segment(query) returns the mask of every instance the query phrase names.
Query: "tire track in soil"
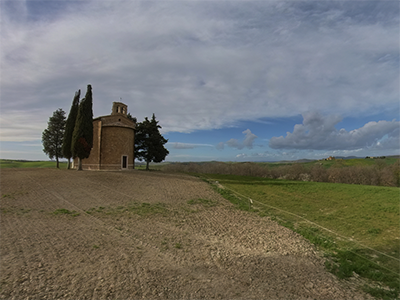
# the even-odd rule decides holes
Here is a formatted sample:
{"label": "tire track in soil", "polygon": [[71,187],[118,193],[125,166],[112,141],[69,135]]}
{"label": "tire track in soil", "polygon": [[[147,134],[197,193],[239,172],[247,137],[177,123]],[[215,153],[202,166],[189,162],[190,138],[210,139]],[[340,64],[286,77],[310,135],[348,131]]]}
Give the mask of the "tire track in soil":
{"label": "tire track in soil", "polygon": [[[16,206],[20,205],[22,209],[23,208],[27,208],[39,210],[53,211],[59,208],[61,208],[64,203],[63,201],[56,197],[44,187],[44,184],[32,178],[30,170],[24,170],[22,171],[17,169],[12,171],[14,174],[12,175],[18,175],[24,177],[22,188],[21,188],[21,184],[18,183],[18,187],[17,192],[9,187],[12,185],[11,182],[7,189],[12,191],[9,192],[12,194],[11,200],[6,202],[2,200],[2,207],[8,204],[12,206]],[[54,178],[48,182],[54,182]],[[24,192],[19,192],[18,189],[20,189]],[[43,190],[47,191],[43,194]]]}
{"label": "tire track in soil", "polygon": [[[247,244],[242,241],[240,231],[238,234],[235,232],[236,228],[230,221],[231,218],[230,213],[235,213],[225,208],[215,208],[213,209],[208,209],[201,212],[192,214],[188,219],[187,225],[191,228],[191,232],[201,232],[205,237],[210,237],[209,242],[223,244],[229,249],[231,248],[241,252],[248,250]],[[236,223],[241,221],[236,218]]]}
{"label": "tire track in soil", "polygon": [[[14,284],[11,289],[11,291],[16,291],[20,290],[17,288],[21,283],[21,276],[25,277],[21,284],[23,284],[29,279],[23,274],[21,275],[18,270],[19,269],[23,270],[25,269],[30,270],[31,274],[30,279],[32,286],[39,286],[42,284],[33,280],[36,278],[40,278],[36,274],[36,270],[38,265],[44,260],[46,260],[46,255],[43,255],[48,251],[43,251],[39,243],[40,251],[37,250],[38,244],[33,242],[35,233],[27,232],[27,226],[26,222],[22,222],[21,218],[6,218],[9,220],[9,224],[8,228],[13,236],[19,237],[17,242],[13,243],[16,249],[13,253],[15,253],[14,260],[18,261],[17,262],[18,266],[17,270],[14,270],[14,274],[10,274],[11,279]],[[58,260],[59,257],[54,256],[50,259],[54,260]],[[38,259],[27,258],[38,255]],[[54,255],[53,247],[48,247],[51,249],[51,253]],[[19,296],[19,294],[15,294],[17,295],[12,296]],[[34,225],[33,228],[37,228]],[[27,251],[29,254],[28,256]]]}
{"label": "tire track in soil", "polygon": [[[231,210],[228,202],[212,192],[208,186],[197,179],[179,181],[179,176],[165,176],[149,174],[86,172],[75,175],[47,170],[52,176],[41,171],[36,178],[35,172],[26,173],[35,177],[32,183],[38,195],[42,194],[42,198],[29,200],[41,207],[52,198],[57,199],[56,204],[82,213],[79,217],[47,215],[37,220],[41,216],[37,209],[22,217],[17,214],[4,215],[8,220],[2,219],[8,234],[0,236],[2,240],[13,241],[12,235],[31,237],[28,241],[21,240],[17,247],[26,247],[24,257],[14,256],[19,262],[27,260],[27,270],[30,275],[24,290],[17,284],[10,286],[13,282],[4,285],[0,296],[10,295],[25,298],[35,292],[37,297],[81,299],[132,298],[216,298],[286,298],[306,299],[310,297],[325,299],[350,298],[359,294],[361,299],[366,299],[363,294],[341,288],[335,280],[330,281],[332,286],[324,292],[318,280],[330,280],[313,253],[310,257],[298,255],[297,246],[289,239],[298,239],[297,235],[292,235],[272,222],[261,222],[258,218],[245,213]],[[129,214],[118,216],[126,227],[120,231],[115,228],[117,223],[112,216],[96,216],[85,214],[84,210],[88,204],[98,206],[107,201],[104,197],[114,194],[111,205],[120,205],[124,201],[131,201],[131,195],[141,202],[165,202],[169,210],[165,216],[135,217],[129,220]],[[291,246],[296,256],[260,255],[256,251],[263,251],[266,243],[258,238],[259,234],[272,241],[270,245]],[[191,198],[209,198],[228,204],[210,208],[202,208],[197,212],[189,214],[183,208]],[[163,252],[159,243],[166,234],[185,243],[192,242],[182,249],[171,248]],[[42,258],[53,261],[43,265],[42,270],[51,270],[35,281],[34,277],[41,272],[35,269],[36,263]],[[300,274],[308,274],[315,286],[306,290],[307,278]],[[148,185],[139,191],[132,181]],[[51,254],[45,256],[48,250],[41,247],[50,247],[57,258],[52,258]],[[1,251],[20,251],[9,247],[1,247]],[[37,290],[33,284],[42,283],[43,289]],[[92,196],[87,198],[86,193],[77,193],[78,190],[85,190]],[[98,249],[90,248],[94,242],[100,244]],[[37,256],[29,256],[29,246]],[[185,184],[191,187],[192,191],[185,191]],[[46,182],[34,184],[36,180],[42,181],[47,178]],[[17,218],[19,223],[12,222],[12,218]],[[22,227],[16,231],[12,226]],[[102,184],[96,185],[96,179]],[[280,240],[273,234],[281,236]],[[2,264],[6,263],[1,256]],[[127,188],[121,192],[122,186]]]}
{"label": "tire track in soil", "polygon": [[[2,227],[6,228],[4,232],[11,233],[11,236],[21,237],[13,243],[11,243],[15,248],[14,253],[20,254],[9,259],[2,258],[2,262],[12,260],[14,265],[15,264],[20,266],[16,268],[22,271],[13,274],[14,269],[0,276],[6,281],[10,278],[15,277],[18,279],[13,282],[18,284],[18,286],[13,286],[12,290],[18,290],[19,285],[24,285],[28,283],[36,287],[41,286],[41,280],[43,273],[36,271],[43,267],[43,262],[47,259],[45,255],[46,251],[36,242],[38,234],[34,230],[33,232],[28,230],[30,228],[37,228],[32,223],[30,216],[24,216],[24,218],[13,218],[13,216],[2,216]],[[55,254],[51,246],[49,247],[53,260],[56,260],[60,257]]]}
{"label": "tire track in soil", "polygon": [[[77,245],[69,243],[69,245],[68,243],[70,249],[77,249]],[[27,227],[22,225],[20,221],[19,224],[17,224],[16,228],[27,228]],[[54,243],[52,243],[49,248],[53,250],[54,249],[55,247]],[[57,260],[59,260],[60,256],[60,254],[56,253],[57,257]],[[65,252],[69,252],[64,250],[63,250],[61,254],[62,255],[64,256]],[[22,234],[21,231],[17,233],[20,235],[25,235],[26,237],[26,234]],[[53,241],[55,236],[54,231],[53,234],[51,234],[53,237]],[[88,256],[90,260],[90,257],[86,252],[87,258]],[[87,237],[83,237],[84,240],[85,239],[88,237],[86,236]],[[82,237],[78,238],[76,239],[82,239],[82,238]],[[24,259],[24,261],[29,261],[26,259]],[[63,231],[65,231],[65,228],[63,228]],[[44,198],[40,198],[38,199],[42,199]],[[75,232],[78,230],[74,230]],[[55,252],[53,251],[53,255]],[[67,262],[68,264],[71,262]],[[53,275],[57,275],[59,274],[55,274]],[[36,225],[35,227],[32,228],[36,228]],[[24,248],[23,246],[22,249]],[[30,267],[32,267],[31,265]],[[31,250],[32,252],[32,249]],[[25,258],[25,255],[24,256]]]}
{"label": "tire track in soil", "polygon": [[[222,240],[214,241],[211,246],[208,247],[206,251],[200,251],[207,263],[211,263],[219,269],[224,272],[226,278],[231,280],[236,277],[236,284],[240,284],[244,287],[251,287],[254,285],[247,279],[253,280],[252,275],[253,272],[243,270],[243,264],[258,265],[264,265],[268,263],[268,261],[264,260],[269,258],[261,255],[263,251],[258,254],[263,257],[256,259],[249,258],[249,251],[254,258],[254,247],[239,245],[232,245],[233,239],[225,240],[223,237]],[[220,227],[210,226],[210,224],[215,224],[219,219],[217,218],[224,214],[222,214],[213,209],[213,212],[209,211],[203,213],[212,215],[205,223],[204,221],[204,215],[200,214],[197,215],[197,220],[191,223],[196,225],[201,224],[207,228],[210,227],[212,228],[211,232],[217,236],[223,236],[231,233],[229,229],[231,224],[227,224],[227,227],[219,226]],[[238,270],[241,270],[243,276],[237,276]],[[282,275],[282,281],[288,277],[287,275]],[[198,226],[193,226],[194,231],[198,231]],[[261,283],[260,286],[263,286],[267,283]],[[241,263],[236,263],[238,258]],[[212,242],[208,239],[204,239],[208,242]],[[230,222],[236,220],[231,218]],[[214,231],[218,227],[220,230]],[[209,232],[204,236],[208,236],[210,232]],[[246,228],[244,232],[249,231]],[[260,221],[255,224],[259,225]],[[232,213],[226,211],[224,213]],[[255,275],[258,272],[254,272]],[[308,282],[304,282],[305,285]],[[237,255],[235,259],[235,254]]]}
{"label": "tire track in soil", "polygon": [[[73,263],[73,259],[74,255],[69,252],[77,252],[76,249],[77,248],[75,244],[70,244],[64,251],[57,250],[57,257],[54,261],[56,262],[57,267],[53,266],[47,269],[48,275],[47,277],[53,279],[47,284],[53,286],[59,286],[58,281],[62,280],[60,270],[64,269],[68,269],[68,266]],[[51,234],[53,238],[52,242],[49,248],[54,249],[58,248],[56,246],[58,242],[54,240],[55,234]],[[20,231],[18,233],[14,232],[12,233],[17,235],[22,236],[32,235],[32,232],[24,233]],[[15,226],[18,228],[27,228],[26,224],[21,224],[21,222]],[[31,247],[28,247],[30,252],[37,253],[38,251]],[[32,270],[36,268],[32,265],[27,267]],[[95,286],[94,290],[99,290],[99,286]],[[116,283],[121,281],[117,278],[116,278]],[[29,259],[24,259],[24,261],[29,261]],[[59,278],[61,280],[53,280]],[[95,278],[100,277],[96,275]],[[79,289],[77,294],[79,296]],[[38,228],[35,225],[34,228]],[[27,244],[31,244],[29,241]],[[27,248],[26,246],[21,248]],[[41,249],[39,252],[43,251]],[[58,296],[54,294],[53,296]],[[118,267],[121,268],[121,265]],[[36,286],[36,283],[33,284]],[[116,273],[117,275],[120,273]],[[52,290],[48,291],[48,293]],[[15,289],[16,287],[12,288]],[[95,292],[92,293],[96,294]],[[79,239],[79,237],[76,238]],[[46,251],[43,252],[46,253]],[[26,255],[23,256],[26,257]],[[93,258],[96,259],[96,257]]]}
{"label": "tire track in soil", "polygon": [[[219,269],[224,271],[230,279],[237,277],[236,273],[238,269],[231,269],[232,264],[232,260],[236,259],[248,251],[248,249],[242,243],[238,242],[235,238],[231,238],[231,231],[229,225],[223,226],[219,224],[218,215],[223,219],[229,212],[229,210],[219,209],[209,209],[194,216],[187,225],[191,227],[191,231],[200,233],[203,237],[205,247],[198,254],[203,260],[210,264],[214,265]],[[210,229],[205,231],[204,228]],[[208,219],[206,215],[210,216]]]}
{"label": "tire track in soil", "polygon": [[[214,218],[206,225],[214,225],[214,227],[217,227],[221,230],[219,231],[226,231],[224,227],[220,226],[219,225],[214,216]],[[158,226],[159,229],[165,231],[166,229],[167,224],[163,223]],[[168,194],[179,194],[176,189],[176,188],[175,184],[172,188],[173,192]],[[153,248],[158,248],[156,249],[160,250],[160,248],[158,245],[152,244]],[[110,190],[113,189],[108,186],[102,185],[103,186],[107,189],[105,190]],[[156,223],[152,222],[152,227],[156,226]],[[144,233],[147,228],[146,226],[146,228],[142,228],[142,230]],[[125,196],[125,195],[128,196],[125,193],[121,193]],[[121,192],[119,192],[114,190],[114,192],[119,193]],[[176,258],[172,258],[175,260],[177,260]],[[180,260],[183,258],[181,257],[179,259]],[[160,190],[163,190],[161,187]],[[170,188],[171,190],[171,186],[169,186]],[[213,229],[215,232],[215,228]],[[154,228],[151,229],[154,230]],[[182,232],[182,230],[179,231]]]}
{"label": "tire track in soil", "polygon": [[[54,196],[56,196],[59,200],[63,200],[61,196],[54,192],[50,193]],[[94,297],[95,297],[96,293],[97,289],[98,291],[98,286],[97,288],[96,286],[92,294],[90,295]],[[147,286],[145,281],[142,281],[141,285],[143,289],[144,288]],[[142,245],[147,246],[147,244],[145,243],[140,242],[140,244],[144,244]],[[139,269],[138,267],[137,272],[141,272],[139,271],[143,269]],[[54,275],[58,275],[60,274],[56,274]],[[141,278],[141,276],[138,277]],[[165,261],[165,256],[164,259]]]}
{"label": "tire track in soil", "polygon": [[[226,258],[227,254],[223,255],[224,251],[218,250],[217,251],[218,247],[213,249],[212,248],[208,250],[208,257],[211,257],[211,262],[217,267],[222,270],[227,271],[225,267],[221,264],[221,257],[225,256]],[[213,232],[215,236],[218,231],[219,230],[215,231],[215,229],[219,226],[215,226],[215,224],[219,224],[218,219],[220,219],[220,216],[217,218],[215,214],[208,219],[208,224],[205,225],[212,225],[211,227]],[[252,240],[251,237],[247,237],[244,241],[245,244],[249,244]],[[243,286],[249,286],[249,283],[246,281],[242,281]],[[222,228],[221,232],[229,232],[223,227],[219,227],[220,230]],[[248,229],[245,229],[241,232],[248,233]],[[247,250],[251,250],[251,246],[244,249]],[[235,274],[236,273],[227,272],[234,276]],[[204,223],[204,218],[203,216],[202,221],[199,223]],[[273,242],[277,243],[277,240]],[[229,251],[228,254],[230,254]]]}
{"label": "tire track in soil", "polygon": [[[10,284],[12,286],[11,289],[16,290],[25,280],[24,272],[24,268],[27,264],[25,256],[21,242],[22,238],[18,229],[14,226],[10,225],[7,217],[2,217],[1,220],[2,233],[1,237],[2,239],[6,238],[12,241],[5,246],[10,245],[10,247],[5,248],[1,247],[1,266],[0,281],[2,285],[2,291],[6,284]],[[7,265],[5,260],[12,261],[13,263],[13,268]],[[5,232],[7,233],[11,232],[6,237],[4,236]],[[15,280],[13,277],[14,274]]]}
{"label": "tire track in soil", "polygon": [[[165,257],[169,257],[175,264],[180,266],[186,269],[193,269],[195,265],[193,262],[193,260],[202,261],[202,263],[206,268],[208,273],[211,272],[217,274],[216,277],[227,279],[226,274],[226,268],[222,266],[218,260],[212,258],[213,254],[209,252],[217,250],[210,250],[210,248],[205,248],[205,250],[208,254],[209,258],[206,265],[203,260],[201,260],[199,254],[197,259],[192,256],[196,256],[193,250],[194,249],[190,249],[187,257],[185,256],[186,252],[181,253],[183,250],[170,249],[172,250],[172,252],[162,253],[165,261]],[[150,219],[152,225],[151,230],[153,232],[159,232],[159,230],[162,230],[163,234],[171,237],[178,236],[182,234],[183,230],[179,228],[175,228],[171,225],[164,223],[158,219],[159,220],[154,222]],[[148,234],[147,228],[141,223],[142,226],[136,228],[147,236]],[[150,243],[154,248],[154,246],[160,250],[160,248],[155,244],[155,240],[160,241],[160,237],[153,238]],[[144,290],[149,288],[147,281],[140,280],[140,283]],[[210,284],[211,280],[206,280],[202,279],[199,279],[202,283],[206,283]],[[144,272],[140,267],[137,272]],[[199,240],[199,237],[196,235],[194,239]],[[231,277],[235,274],[233,273],[229,272]],[[204,249],[200,251],[204,254]],[[144,294],[145,297],[150,295]],[[162,290],[160,294],[164,293]],[[146,273],[144,276],[147,277]]]}
{"label": "tire track in soil", "polygon": [[[274,230],[276,223],[266,218],[261,219],[248,216],[244,218],[232,210],[213,208],[194,215],[188,224],[193,227],[193,231],[197,231],[204,232],[207,236],[212,235],[216,236],[222,242],[237,250],[246,253],[251,251],[254,254],[264,254],[268,251],[270,256],[273,253],[283,252],[282,249],[287,249],[286,252],[298,255],[302,253],[306,253],[315,250],[302,237],[285,228],[280,228],[281,239],[272,236],[275,234]],[[224,224],[223,227],[214,225],[220,223]],[[301,251],[293,251],[296,248]]]}
{"label": "tire track in soil", "polygon": [[[39,182],[30,177],[30,179],[51,194],[65,203],[79,207],[82,211],[97,206],[107,205],[110,199],[121,200],[119,199],[115,199],[115,195],[110,190],[102,188],[102,186],[94,183],[85,177],[83,177],[81,173],[75,174],[69,172],[69,176],[65,178],[63,184],[59,183],[55,184],[53,181]],[[81,189],[83,185],[85,188]],[[100,200],[104,199],[104,201]]]}

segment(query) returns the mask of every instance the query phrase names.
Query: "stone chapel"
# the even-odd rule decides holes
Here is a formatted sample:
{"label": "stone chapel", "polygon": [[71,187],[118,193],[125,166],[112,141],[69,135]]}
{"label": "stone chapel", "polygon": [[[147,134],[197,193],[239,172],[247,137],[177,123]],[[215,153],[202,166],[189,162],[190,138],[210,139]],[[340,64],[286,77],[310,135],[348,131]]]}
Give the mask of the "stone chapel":
{"label": "stone chapel", "polygon": [[[88,158],[82,160],[82,168],[88,170],[128,170],[134,168],[134,132],[136,124],[127,117],[127,105],[120,102],[113,102],[111,115],[103,116],[93,119],[93,147]],[[79,163],[77,157],[74,161],[74,167]]]}

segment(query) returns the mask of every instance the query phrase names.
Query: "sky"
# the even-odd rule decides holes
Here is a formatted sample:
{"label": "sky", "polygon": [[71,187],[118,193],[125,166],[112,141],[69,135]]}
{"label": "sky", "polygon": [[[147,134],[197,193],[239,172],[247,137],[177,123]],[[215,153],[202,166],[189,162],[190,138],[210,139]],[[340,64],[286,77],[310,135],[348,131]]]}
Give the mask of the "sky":
{"label": "sky", "polygon": [[324,158],[330,156],[379,156],[400,154],[399,31],[400,5],[398,1],[137,1],[8,1],[0,0],[1,28],[0,67],[0,157],[6,159],[49,160],[43,151],[41,135],[54,111],[61,108],[68,114],[76,91],[80,89],[82,98],[89,83],[93,87],[93,117],[110,115],[113,101],[120,101],[128,105],[128,112],[140,121],[155,114],[170,153],[165,161],[271,161]]}

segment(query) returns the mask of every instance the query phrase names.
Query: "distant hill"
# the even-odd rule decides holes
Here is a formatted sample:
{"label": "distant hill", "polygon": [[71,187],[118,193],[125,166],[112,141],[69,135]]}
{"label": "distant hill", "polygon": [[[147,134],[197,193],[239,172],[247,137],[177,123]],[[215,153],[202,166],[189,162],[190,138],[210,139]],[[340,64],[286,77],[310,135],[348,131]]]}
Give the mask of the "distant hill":
{"label": "distant hill", "polygon": [[301,159],[297,160],[287,160],[272,162],[275,163],[305,163],[317,161],[318,160],[312,159]]}

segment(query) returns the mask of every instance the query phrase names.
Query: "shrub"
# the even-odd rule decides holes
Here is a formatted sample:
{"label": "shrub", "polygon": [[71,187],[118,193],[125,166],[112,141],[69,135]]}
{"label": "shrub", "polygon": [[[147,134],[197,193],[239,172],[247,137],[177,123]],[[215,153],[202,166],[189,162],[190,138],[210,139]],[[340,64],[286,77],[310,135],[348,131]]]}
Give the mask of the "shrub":
{"label": "shrub", "polygon": [[228,163],[218,162],[196,163],[180,163],[170,164],[164,167],[163,171],[174,172],[201,173],[206,174],[237,175],[244,176],[265,177],[273,179],[280,179],[310,181],[353,184],[394,186],[400,187],[400,160],[389,166],[384,159],[378,159],[373,166],[346,166],[344,160],[338,160],[333,164],[331,168],[327,169],[321,164],[316,164],[310,167],[302,163],[284,164],[277,166],[262,165],[258,163]]}

